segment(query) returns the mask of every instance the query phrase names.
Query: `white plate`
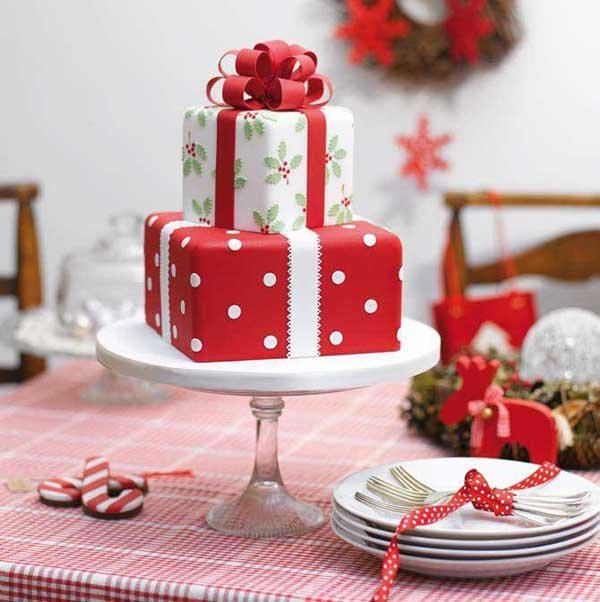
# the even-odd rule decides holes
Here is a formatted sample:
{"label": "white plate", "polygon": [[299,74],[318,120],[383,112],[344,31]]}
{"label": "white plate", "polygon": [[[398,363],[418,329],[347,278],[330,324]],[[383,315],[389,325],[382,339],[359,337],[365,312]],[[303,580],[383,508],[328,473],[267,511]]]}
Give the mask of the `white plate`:
{"label": "white plate", "polygon": [[[373,508],[357,501],[353,496],[357,490],[374,497],[366,488],[366,480],[372,475],[392,481],[389,468],[398,464],[402,465],[419,479],[438,490],[458,490],[463,483],[464,475],[472,468],[479,469],[493,487],[507,487],[531,474],[539,466],[529,463],[487,458],[434,458],[387,464],[371,468],[352,474],[338,484],[333,493],[333,499],[342,508],[351,514],[387,529],[395,529],[402,515]],[[576,516],[544,526],[534,525],[514,516],[496,517],[491,513],[475,510],[470,504],[463,507],[437,523],[416,528],[409,534],[427,537],[440,537],[458,539],[486,539],[527,537],[567,529],[597,514],[600,507],[600,488],[582,477],[563,471],[555,479],[533,490],[549,494],[568,494],[586,491],[593,492],[593,501],[586,511]]]}
{"label": "white plate", "polygon": [[[576,544],[588,539],[591,534],[598,531],[598,521],[595,521],[587,528],[575,535],[564,537],[554,542],[530,547],[515,547],[503,549],[483,550],[445,549],[399,543],[398,546],[401,554],[408,553],[413,555],[430,557],[463,560],[471,560],[497,558],[511,558],[551,552],[572,544]],[[389,539],[383,539],[366,533],[349,525],[340,517],[334,514],[331,521],[338,527],[343,529],[367,545],[371,544],[381,549],[385,549],[389,544]]]}
{"label": "white plate", "polygon": [[[589,545],[598,531],[594,531],[586,540],[574,545],[568,545],[561,549],[553,552],[518,558],[506,558],[490,560],[452,560],[414,556],[409,554],[400,554],[400,569],[435,577],[443,577],[476,579],[498,577],[520,574],[541,568],[562,557]],[[385,550],[370,547],[362,543],[356,538],[343,529],[332,524],[333,531],[342,539],[354,547],[382,559],[385,554]]]}
{"label": "white plate", "polygon": [[[436,548],[453,549],[480,549],[502,549],[512,547],[518,547],[522,548],[540,545],[544,543],[548,543],[574,535],[595,524],[600,520],[600,511],[592,517],[570,528],[540,535],[518,538],[498,538],[489,540],[481,539],[474,539],[464,540],[414,536],[405,533],[400,536],[400,543]],[[373,526],[365,521],[350,514],[334,503],[333,508],[333,515],[342,519],[342,526],[354,527],[360,531],[389,540],[393,534],[393,530],[387,530]]]}

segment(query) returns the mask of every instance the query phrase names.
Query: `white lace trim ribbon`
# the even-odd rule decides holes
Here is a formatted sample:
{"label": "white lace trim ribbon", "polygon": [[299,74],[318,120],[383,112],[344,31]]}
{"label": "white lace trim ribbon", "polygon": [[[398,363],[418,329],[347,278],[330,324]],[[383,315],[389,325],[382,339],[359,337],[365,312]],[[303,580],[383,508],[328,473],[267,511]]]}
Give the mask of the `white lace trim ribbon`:
{"label": "white lace trim ribbon", "polygon": [[171,236],[177,229],[184,228],[200,227],[200,225],[189,221],[178,220],[167,223],[163,226],[160,233],[160,280],[161,330],[163,338],[169,343],[171,343],[171,327],[169,298],[170,270],[169,249]]}
{"label": "white lace trim ribbon", "polygon": [[288,240],[288,339],[287,354],[288,358],[307,357],[312,357],[320,355],[320,299],[321,277],[321,242],[315,231],[307,229],[282,233]]}

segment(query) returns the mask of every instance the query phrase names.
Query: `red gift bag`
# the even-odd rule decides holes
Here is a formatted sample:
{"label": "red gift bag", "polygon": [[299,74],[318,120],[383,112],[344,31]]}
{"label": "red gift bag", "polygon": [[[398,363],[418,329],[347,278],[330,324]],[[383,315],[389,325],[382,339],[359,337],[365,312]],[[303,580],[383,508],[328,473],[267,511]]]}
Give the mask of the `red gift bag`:
{"label": "red gift bag", "polygon": [[[434,322],[442,340],[442,363],[448,364],[454,356],[471,348],[474,342],[487,331],[493,330],[493,335],[503,337],[504,342],[513,349],[520,349],[526,333],[536,320],[536,314],[534,296],[532,292],[518,290],[513,286],[509,291],[493,295],[471,298],[461,293],[452,244],[449,236],[442,265],[448,280],[449,296],[443,298],[432,306]],[[507,279],[513,282],[518,273],[513,259],[507,251],[500,213],[498,195],[489,194],[495,206],[497,232],[502,261]]]}

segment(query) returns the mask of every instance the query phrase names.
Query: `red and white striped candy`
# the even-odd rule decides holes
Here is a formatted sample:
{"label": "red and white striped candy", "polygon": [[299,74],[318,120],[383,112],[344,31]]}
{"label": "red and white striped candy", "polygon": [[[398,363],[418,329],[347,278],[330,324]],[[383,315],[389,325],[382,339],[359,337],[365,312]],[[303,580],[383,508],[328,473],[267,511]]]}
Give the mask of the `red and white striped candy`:
{"label": "red and white striped candy", "polygon": [[116,518],[120,516],[129,516],[141,510],[144,499],[144,493],[137,489],[124,489],[115,497],[109,496],[109,486],[110,474],[108,462],[103,456],[88,458],[85,462],[81,492],[83,507],[93,515],[104,518]]}
{"label": "red and white striped candy", "polygon": [[63,477],[61,478],[55,478],[46,480],[39,484],[37,490],[41,500],[52,505],[63,506],[78,506],[81,500],[81,494],[82,480],[74,477]]}

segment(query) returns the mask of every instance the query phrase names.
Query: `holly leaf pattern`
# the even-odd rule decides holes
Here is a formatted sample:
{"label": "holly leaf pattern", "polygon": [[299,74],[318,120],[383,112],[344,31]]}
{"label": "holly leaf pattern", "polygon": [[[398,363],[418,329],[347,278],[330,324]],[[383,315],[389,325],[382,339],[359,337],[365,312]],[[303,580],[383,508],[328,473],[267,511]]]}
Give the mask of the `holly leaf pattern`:
{"label": "holly leaf pattern", "polygon": [[242,169],[242,160],[239,158],[234,160],[234,175],[239,175]]}
{"label": "holly leaf pattern", "polygon": [[244,136],[249,142],[252,138],[253,134],[253,130],[252,126],[248,120],[246,120],[244,124],[243,133],[244,131]]}
{"label": "holly leaf pattern", "polygon": [[254,123],[254,129],[258,135],[263,135],[265,130],[265,126],[263,121],[259,119],[256,119]]}
{"label": "holly leaf pattern", "polygon": [[234,189],[238,190],[243,188],[245,187],[247,182],[247,178],[242,176],[235,178],[234,183]]}
{"label": "holly leaf pattern", "polygon": [[290,168],[293,169],[297,168],[301,163],[303,158],[302,155],[298,154],[294,156],[293,156],[290,162]]}
{"label": "holly leaf pattern", "polygon": [[346,157],[347,156],[347,152],[343,149],[339,149],[335,151],[334,155],[335,159],[340,160]]}
{"label": "holly leaf pattern", "polygon": [[338,203],[333,205],[332,205],[328,211],[328,216],[333,217],[337,215],[340,209],[340,204]]}
{"label": "holly leaf pattern", "polygon": [[207,120],[207,116],[205,111],[200,111],[197,116],[197,121],[198,125],[202,128],[206,127]]}
{"label": "holly leaf pattern", "polygon": [[342,196],[341,201],[332,205],[327,212],[328,217],[335,218],[335,224],[341,224],[352,221],[352,213],[350,207],[352,200],[352,195],[345,195],[344,190],[344,185],[343,184],[341,190]]}
{"label": "holly leaf pattern", "polygon": [[277,217],[279,212],[279,206],[275,204],[271,206],[268,210],[267,215],[267,221],[270,223],[276,220]]}
{"label": "holly leaf pattern", "polygon": [[183,166],[183,172],[184,176],[188,176],[191,172],[192,166],[192,160],[189,158],[184,161]]}
{"label": "holly leaf pattern", "polygon": [[192,159],[191,162],[192,167],[194,171],[197,175],[202,175],[203,171],[202,164],[198,161],[196,159]]}
{"label": "holly leaf pattern", "polygon": [[299,132],[305,129],[306,121],[306,117],[303,115],[301,115],[296,122],[295,127],[295,132]]}
{"label": "holly leaf pattern", "polygon": [[341,178],[342,171],[341,167],[339,163],[333,160],[332,165],[332,170],[334,174],[337,178]]}
{"label": "holly leaf pattern", "polygon": [[258,227],[263,228],[265,224],[265,222],[262,216],[259,211],[254,211],[253,214],[253,218],[255,223]]}
{"label": "holly leaf pattern", "polygon": [[306,207],[306,197],[304,194],[298,193],[295,196],[295,200],[297,205],[302,208]]}
{"label": "holly leaf pattern", "polygon": [[281,178],[282,178],[281,173],[277,172],[276,172],[269,174],[266,178],[266,183],[275,185],[276,184],[280,182]]}
{"label": "holly leaf pattern", "polygon": [[336,149],[338,144],[339,137],[336,135],[330,139],[328,146],[328,149],[327,149],[329,153],[333,153]]}
{"label": "holly leaf pattern", "polygon": [[210,217],[213,206],[213,201],[207,197],[201,205],[195,198],[191,201],[193,209],[198,216],[198,221],[202,224],[206,225],[210,225]]}
{"label": "holly leaf pattern", "polygon": [[287,154],[287,145],[285,141],[281,141],[278,147],[278,154],[280,161],[284,161]]}
{"label": "holly leaf pattern", "polygon": [[203,215],[204,212],[203,209],[196,199],[192,199],[192,206],[195,212],[200,215]]}
{"label": "holly leaf pattern", "polygon": [[207,159],[207,153],[206,149],[203,145],[197,144],[195,146],[196,152],[201,160],[206,161]]}
{"label": "holly leaf pattern", "polygon": [[185,119],[189,119],[193,114],[193,109],[189,109],[185,111],[184,117]]}
{"label": "holly leaf pattern", "polygon": [[273,157],[269,156],[268,156],[266,157],[265,157],[264,161],[267,167],[274,169],[277,169],[280,165],[280,164],[279,160]]}
{"label": "holly leaf pattern", "polygon": [[304,214],[302,214],[295,218],[295,219],[292,225],[292,229],[294,230],[298,230],[304,228],[306,223],[306,219]]}
{"label": "holly leaf pattern", "polygon": [[283,221],[279,220],[272,224],[270,228],[270,232],[275,233],[280,233],[285,228],[285,224]]}
{"label": "holly leaf pattern", "polygon": [[205,215],[209,215],[211,213],[213,206],[213,201],[209,198],[207,197],[204,202],[203,204],[204,212]]}

